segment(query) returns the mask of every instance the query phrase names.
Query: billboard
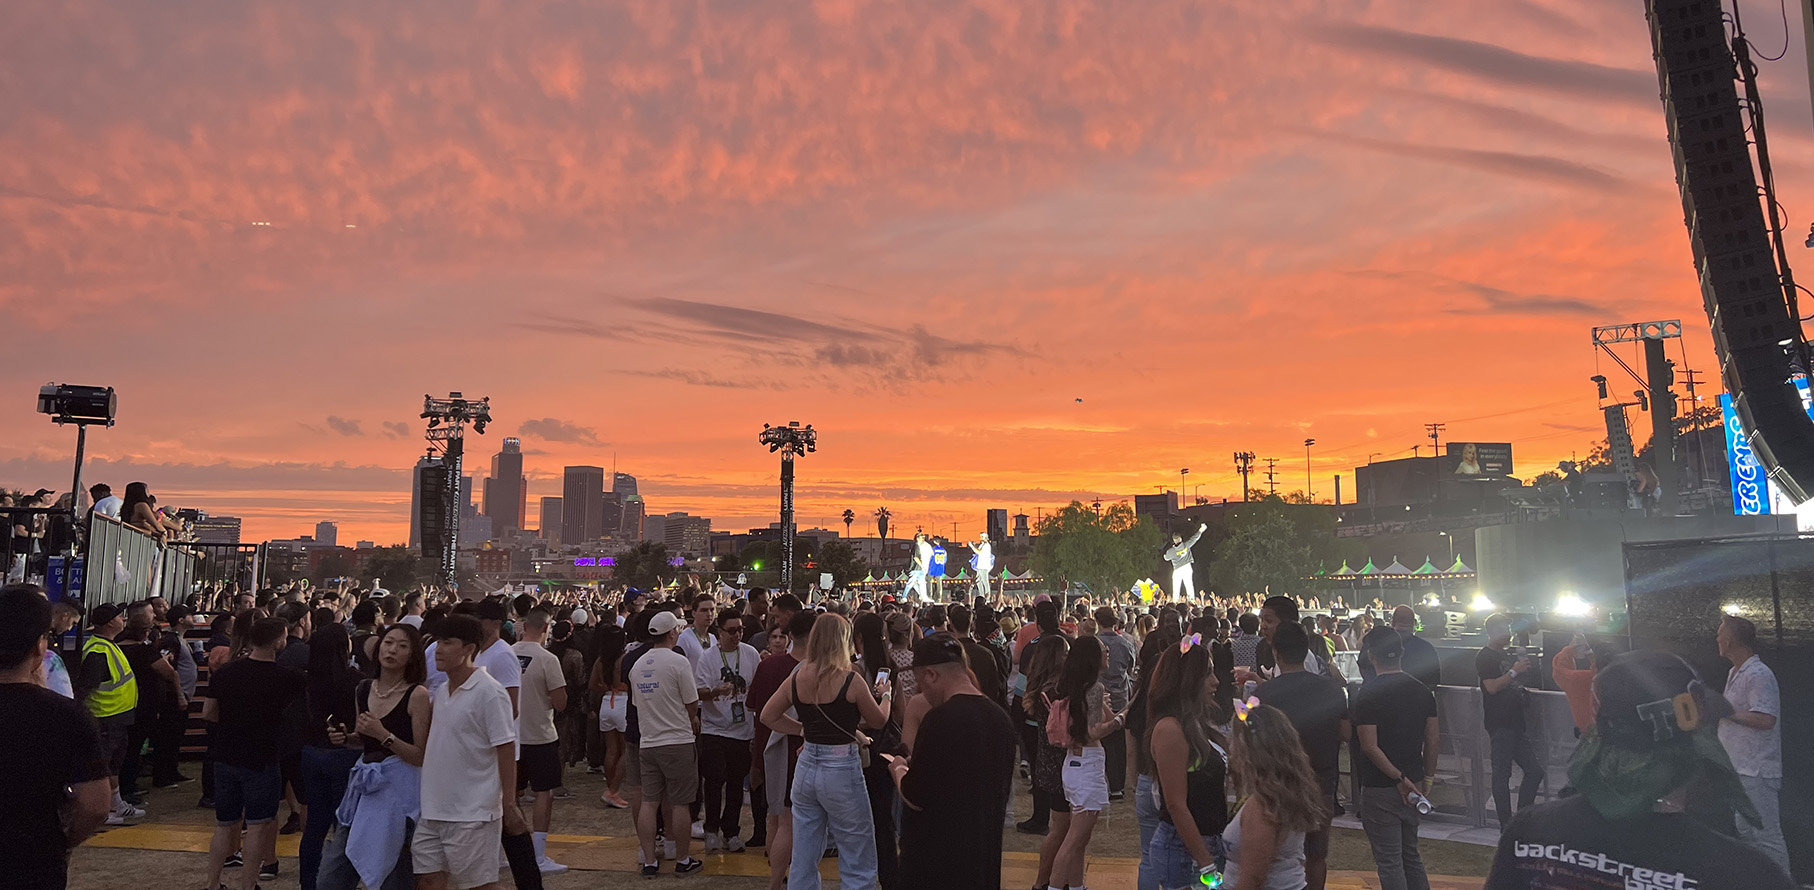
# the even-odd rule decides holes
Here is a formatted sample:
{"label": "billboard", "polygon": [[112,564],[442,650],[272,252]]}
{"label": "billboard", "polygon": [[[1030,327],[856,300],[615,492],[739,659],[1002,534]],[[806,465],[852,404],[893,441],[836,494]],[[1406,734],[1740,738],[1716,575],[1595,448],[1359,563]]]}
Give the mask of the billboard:
{"label": "billboard", "polygon": [[1445,468],[1453,476],[1490,478],[1510,476],[1513,471],[1512,448],[1510,443],[1449,442],[1447,446]]}
{"label": "billboard", "polygon": [[1771,513],[1766,475],[1753,452],[1728,394],[1721,394],[1719,398],[1723,421],[1723,435],[1726,447],[1735,515],[1765,515]]}

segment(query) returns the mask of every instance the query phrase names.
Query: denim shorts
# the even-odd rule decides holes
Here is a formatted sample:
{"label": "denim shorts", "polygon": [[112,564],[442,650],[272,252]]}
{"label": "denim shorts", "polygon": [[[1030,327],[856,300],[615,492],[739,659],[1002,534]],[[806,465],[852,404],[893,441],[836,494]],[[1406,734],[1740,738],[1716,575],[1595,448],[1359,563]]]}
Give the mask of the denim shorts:
{"label": "denim shorts", "polygon": [[243,820],[247,825],[257,825],[274,821],[283,795],[283,781],[281,767],[274,763],[260,769],[253,769],[217,762],[214,769],[214,797],[217,822],[222,825],[230,825]]}
{"label": "denim shorts", "polygon": [[[1157,827],[1146,852],[1152,874],[1163,890],[1184,890],[1198,886],[1198,865],[1184,844],[1172,822],[1162,820]],[[1223,855],[1219,836],[1204,836],[1203,840],[1211,854],[1220,860]]]}

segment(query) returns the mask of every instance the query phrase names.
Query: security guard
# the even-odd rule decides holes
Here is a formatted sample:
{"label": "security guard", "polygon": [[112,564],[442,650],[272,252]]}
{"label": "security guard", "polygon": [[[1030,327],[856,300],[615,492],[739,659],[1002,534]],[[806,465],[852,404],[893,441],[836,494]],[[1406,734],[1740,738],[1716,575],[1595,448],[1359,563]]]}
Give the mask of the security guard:
{"label": "security guard", "polygon": [[139,695],[137,683],[124,653],[113,641],[125,628],[124,610],[120,606],[109,603],[96,606],[90,614],[90,634],[84,643],[81,670],[76,684],[79,696],[99,725],[109,765],[109,781],[112,788],[112,808],[106,824],[120,825],[145,815],[145,810],[125,801],[119,786],[119,776],[128,748],[128,729],[132,725]]}

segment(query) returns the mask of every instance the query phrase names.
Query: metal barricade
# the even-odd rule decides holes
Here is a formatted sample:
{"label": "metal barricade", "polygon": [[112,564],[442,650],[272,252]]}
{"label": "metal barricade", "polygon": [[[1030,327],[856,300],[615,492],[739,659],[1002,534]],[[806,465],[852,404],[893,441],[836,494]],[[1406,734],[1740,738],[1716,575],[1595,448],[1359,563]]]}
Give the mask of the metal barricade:
{"label": "metal barricade", "polygon": [[105,516],[96,515],[91,520],[84,572],[84,602],[91,607],[101,603],[124,604],[159,594],[172,603],[179,602],[191,592],[195,580],[197,554],[182,543],[164,547],[153,537]]}
{"label": "metal barricade", "polygon": [[[1436,778],[1438,814],[1482,828],[1496,825],[1491,789],[1492,767],[1490,739],[1486,731],[1479,687],[1441,686],[1436,690],[1441,727],[1441,747]],[[1525,698],[1526,736],[1546,768],[1544,781],[1538,792],[1539,801],[1557,796],[1567,782],[1567,767],[1577,745],[1574,723],[1563,692],[1531,690]]]}

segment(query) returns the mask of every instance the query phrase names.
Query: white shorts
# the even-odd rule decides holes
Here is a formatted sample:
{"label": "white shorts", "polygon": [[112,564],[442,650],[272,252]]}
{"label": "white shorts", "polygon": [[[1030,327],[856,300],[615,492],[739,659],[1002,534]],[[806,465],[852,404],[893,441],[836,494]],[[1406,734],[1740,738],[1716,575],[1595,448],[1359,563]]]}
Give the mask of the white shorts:
{"label": "white shorts", "polygon": [[499,854],[502,836],[501,818],[482,822],[453,822],[423,819],[416,824],[411,851],[414,873],[418,875],[442,872],[449,874],[449,886],[455,890],[466,890],[498,881],[500,869]]}
{"label": "white shorts", "polygon": [[601,732],[624,732],[627,728],[627,708],[629,693],[625,692],[606,692],[600,701],[599,728]]}
{"label": "white shorts", "polygon": [[1081,754],[1066,754],[1062,771],[1062,781],[1066,799],[1070,802],[1073,813],[1106,810],[1109,801],[1106,768],[1105,749],[1100,747],[1084,747]]}

